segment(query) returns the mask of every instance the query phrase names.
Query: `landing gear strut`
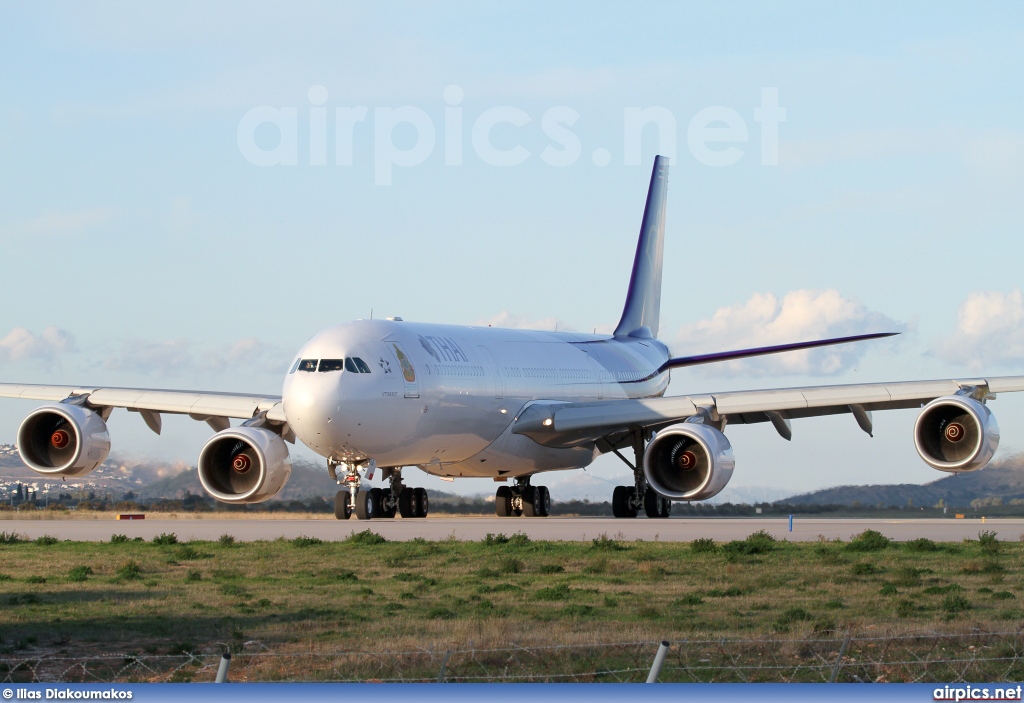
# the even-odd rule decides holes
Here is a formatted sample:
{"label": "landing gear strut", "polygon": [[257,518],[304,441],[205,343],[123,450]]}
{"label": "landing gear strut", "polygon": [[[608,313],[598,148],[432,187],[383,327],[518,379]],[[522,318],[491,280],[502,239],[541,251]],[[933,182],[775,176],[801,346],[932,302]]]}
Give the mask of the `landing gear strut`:
{"label": "landing gear strut", "polygon": [[534,517],[541,517],[548,516],[550,509],[550,494],[546,486],[531,486],[530,476],[516,477],[514,486],[501,486],[496,490],[495,511],[499,517],[519,516]]}
{"label": "landing gear strut", "polygon": [[[354,512],[359,520],[379,518],[394,518],[397,513],[404,518],[424,518],[428,515],[429,505],[426,489],[406,487],[402,480],[401,467],[383,468],[382,472],[384,479],[390,483],[387,488],[361,489],[362,479],[358,465],[345,464],[328,459],[329,474],[340,484],[346,486],[335,495],[335,517],[340,520],[347,520]],[[337,478],[337,469],[340,465],[346,472],[343,478]]]}
{"label": "landing gear strut", "polygon": [[635,463],[631,463],[614,448],[614,453],[634,471],[634,486],[618,486],[613,490],[612,505],[613,515],[617,518],[635,518],[642,508],[648,518],[668,518],[671,512],[672,503],[648,486],[643,471],[643,457],[645,449],[645,436],[640,430],[634,433],[633,444]]}

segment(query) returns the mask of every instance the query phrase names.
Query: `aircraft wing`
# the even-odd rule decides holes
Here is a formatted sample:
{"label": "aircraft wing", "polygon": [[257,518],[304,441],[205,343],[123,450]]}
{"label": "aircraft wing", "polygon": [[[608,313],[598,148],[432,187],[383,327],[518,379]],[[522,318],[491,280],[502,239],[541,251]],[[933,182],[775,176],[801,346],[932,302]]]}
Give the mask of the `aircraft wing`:
{"label": "aircraft wing", "polygon": [[704,415],[710,422],[732,424],[771,422],[785,439],[790,439],[790,420],[816,416],[851,413],[864,431],[871,433],[871,411],[919,407],[936,398],[965,391],[983,398],[1002,392],[1024,391],[1024,376],[977,379],[919,381],[740,391],[644,399],[603,401],[588,403],[535,402],[523,410],[514,422],[512,432],[528,436],[542,445],[564,447],[596,442],[605,450],[616,447],[636,429],[658,429],[697,415]]}
{"label": "aircraft wing", "polygon": [[215,430],[226,429],[229,418],[249,420],[264,412],[268,421],[284,424],[285,419],[280,396],[192,391],[104,387],[92,386],[88,387],[24,384],[0,384],[0,397],[28,399],[59,402],[71,400],[98,410],[121,408],[141,412],[148,426],[159,434],[160,423],[159,413],[186,414],[194,419],[207,421]]}

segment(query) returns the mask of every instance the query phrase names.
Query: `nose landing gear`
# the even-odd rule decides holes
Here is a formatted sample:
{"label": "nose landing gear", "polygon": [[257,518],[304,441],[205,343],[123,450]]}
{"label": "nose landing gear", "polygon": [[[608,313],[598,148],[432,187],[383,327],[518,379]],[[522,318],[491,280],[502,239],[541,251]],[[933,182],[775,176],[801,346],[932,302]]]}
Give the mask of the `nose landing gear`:
{"label": "nose landing gear", "polygon": [[[425,518],[429,510],[429,502],[426,490],[422,488],[410,488],[403,485],[400,467],[384,468],[382,472],[384,479],[389,481],[388,488],[376,488],[362,489],[362,477],[359,471],[359,465],[347,464],[329,459],[328,464],[329,474],[340,484],[346,486],[335,495],[335,517],[340,520],[348,520],[353,513],[362,521],[377,518],[394,518],[398,513],[404,518]],[[339,479],[336,472],[339,466],[345,468],[345,476]]]}
{"label": "nose landing gear", "polygon": [[497,516],[502,517],[516,516],[537,517],[548,516],[550,511],[550,494],[546,486],[532,486],[529,476],[515,478],[515,486],[500,486],[496,492],[495,509]]}

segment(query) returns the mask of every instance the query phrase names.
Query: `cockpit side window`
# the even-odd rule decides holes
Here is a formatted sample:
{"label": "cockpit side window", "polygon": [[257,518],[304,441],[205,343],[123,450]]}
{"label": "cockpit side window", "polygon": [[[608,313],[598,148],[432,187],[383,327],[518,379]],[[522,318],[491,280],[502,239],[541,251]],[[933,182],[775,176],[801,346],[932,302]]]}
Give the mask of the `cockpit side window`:
{"label": "cockpit side window", "polygon": [[345,370],[354,373],[360,373],[356,366],[352,358],[349,357],[344,360]]}
{"label": "cockpit side window", "polygon": [[310,372],[316,371],[317,367],[317,359],[303,359],[299,361],[298,368],[299,371]]}
{"label": "cockpit side window", "polygon": [[319,372],[325,372],[342,371],[345,365],[345,360],[341,359],[321,359],[319,363]]}
{"label": "cockpit side window", "polygon": [[296,359],[295,361],[288,372],[288,374],[293,374],[298,368],[302,360],[300,359]]}
{"label": "cockpit side window", "polygon": [[361,358],[357,357],[353,357],[353,360],[360,373],[371,373],[371,369],[369,367]]}

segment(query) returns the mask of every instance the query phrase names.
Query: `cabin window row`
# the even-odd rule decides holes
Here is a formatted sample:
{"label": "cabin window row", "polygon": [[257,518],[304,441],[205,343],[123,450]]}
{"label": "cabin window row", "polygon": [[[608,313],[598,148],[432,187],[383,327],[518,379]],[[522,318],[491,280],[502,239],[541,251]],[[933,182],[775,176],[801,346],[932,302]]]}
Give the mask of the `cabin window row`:
{"label": "cabin window row", "polygon": [[444,376],[477,377],[483,377],[485,374],[483,367],[472,365],[428,365],[426,367],[428,373],[435,375]]}

